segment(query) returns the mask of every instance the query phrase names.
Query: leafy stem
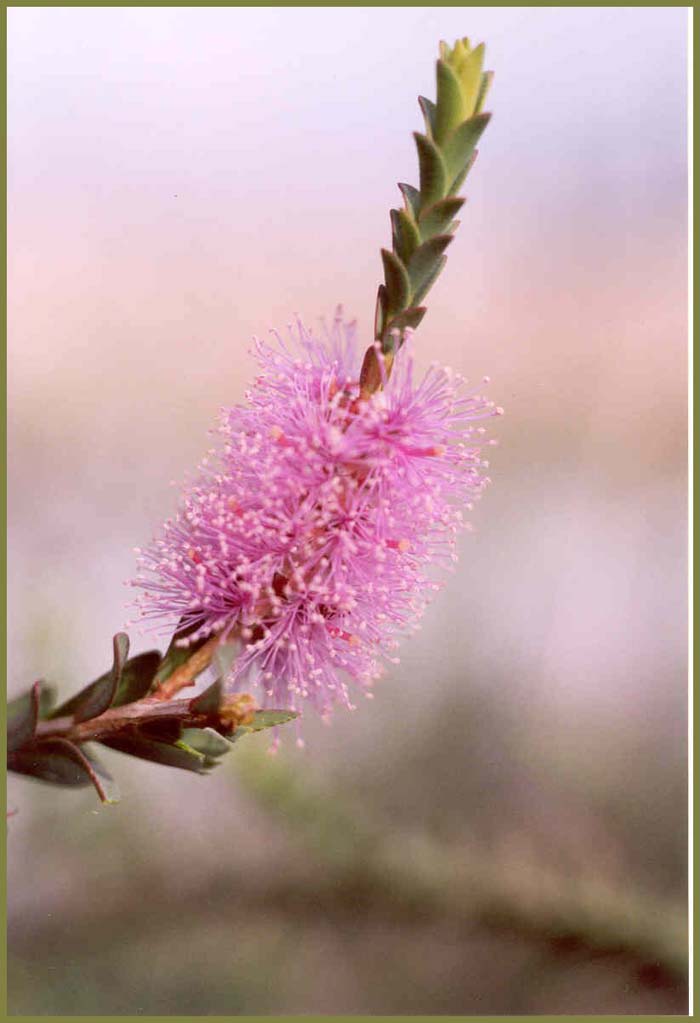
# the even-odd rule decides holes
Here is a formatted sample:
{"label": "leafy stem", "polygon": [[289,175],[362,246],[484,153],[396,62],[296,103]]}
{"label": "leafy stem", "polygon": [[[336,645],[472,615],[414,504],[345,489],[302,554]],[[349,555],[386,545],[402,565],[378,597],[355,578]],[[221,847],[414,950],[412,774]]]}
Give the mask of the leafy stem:
{"label": "leafy stem", "polygon": [[123,632],[113,638],[113,667],[59,707],[52,707],[51,691],[40,682],[8,706],[8,769],[54,784],[74,786],[92,784],[103,802],[117,802],[118,794],[114,781],[89,744],[95,741],[126,754],[168,766],[206,774],[242,735],[288,722],[298,715],[290,710],[259,710],[248,694],[225,695],[221,678],[200,693],[186,698],[177,694],[193,683],[211,663],[220,643],[218,636],[186,645],[187,633],[177,632],[163,658],[156,650],[128,659],[129,639]]}
{"label": "leafy stem", "polygon": [[72,716],[37,722],[34,738],[38,742],[55,738],[64,738],[75,743],[102,740],[132,729],[169,721],[176,721],[184,727],[203,727],[212,723],[220,728],[233,731],[228,722],[252,720],[252,705],[246,706],[245,701],[240,701],[238,705],[227,705],[225,714],[215,715],[197,712],[194,698],[182,698],[165,701],[156,697],[149,697],[124,707],[109,709],[97,718],[79,723]]}
{"label": "leafy stem", "polygon": [[415,329],[423,319],[427,308],[421,304],[446,263],[445,252],[459,223],[455,218],[465,200],[457,195],[477,155],[476,146],[492,115],[481,111],[494,74],[483,71],[484,43],[472,48],[467,38],[462,38],[451,47],[442,41],[436,67],[437,91],[436,101],[418,97],[425,124],[425,133],[414,132],[419,162],[419,188],[403,183],[399,184],[404,202],[403,209],[391,209],[392,249],[381,249],[384,279],[378,290],[375,313],[375,343],[366,353],[360,377],[361,396],[365,398],[381,388],[390,373],[395,352],[403,343],[407,329]]}

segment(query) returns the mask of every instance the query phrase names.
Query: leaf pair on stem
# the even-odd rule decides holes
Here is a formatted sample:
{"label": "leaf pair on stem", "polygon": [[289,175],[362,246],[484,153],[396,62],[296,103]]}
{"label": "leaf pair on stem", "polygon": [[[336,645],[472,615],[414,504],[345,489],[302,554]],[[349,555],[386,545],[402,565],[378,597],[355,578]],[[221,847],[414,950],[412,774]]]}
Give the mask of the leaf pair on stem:
{"label": "leaf pair on stem", "polygon": [[459,221],[455,219],[465,200],[457,195],[477,155],[477,144],[491,117],[482,108],[494,74],[483,71],[484,43],[472,48],[467,38],[462,38],[451,48],[444,42],[440,44],[440,56],[436,64],[437,94],[435,102],[421,96],[419,100],[425,123],[425,133],[414,133],[419,163],[419,188],[404,183],[398,184],[404,198],[404,209],[391,209],[392,249],[381,249],[385,282],[379,285],[375,311],[375,336],[384,364],[383,371],[378,365],[378,353],[373,346],[367,352],[361,373],[361,388],[364,398],[380,389],[390,373],[395,352],[403,343],[406,329],[417,329],[427,309],[421,304],[446,263],[445,251],[451,243]]}
{"label": "leaf pair on stem", "polygon": [[177,632],[164,656],[153,650],[128,659],[129,641],[124,632],[113,637],[113,667],[57,708],[53,706],[53,691],[42,682],[36,682],[31,689],[8,705],[8,769],[51,783],[66,786],[93,785],[103,803],[114,803],[120,798],[114,780],[100,761],[92,743],[98,743],[145,760],[200,773],[207,773],[242,735],[287,723],[298,715],[289,710],[258,710],[249,695],[225,696],[221,678],[197,696],[181,697],[180,690],[193,684],[199,674],[208,667],[219,645],[216,638],[184,646],[185,634]]}

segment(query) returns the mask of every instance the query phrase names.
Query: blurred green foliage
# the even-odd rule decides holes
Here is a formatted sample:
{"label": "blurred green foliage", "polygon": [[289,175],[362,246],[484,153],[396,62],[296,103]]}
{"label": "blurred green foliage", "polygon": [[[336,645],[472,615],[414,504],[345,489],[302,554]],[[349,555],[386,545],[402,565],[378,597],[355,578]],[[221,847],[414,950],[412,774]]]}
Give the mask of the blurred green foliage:
{"label": "blurred green foliage", "polygon": [[[157,1014],[393,1013],[684,1012],[685,923],[680,864],[685,844],[680,801],[661,804],[671,779],[682,789],[682,763],[668,764],[658,793],[646,792],[642,750],[626,749],[627,778],[611,792],[597,791],[596,769],[534,755],[518,709],[457,685],[428,713],[416,710],[398,723],[387,704],[374,702],[371,714],[338,718],[332,729],[310,728],[311,756],[286,748],[269,758],[264,737],[252,738],[209,779],[184,774],[176,808],[168,771],[137,763],[121,807],[94,813],[80,793],[65,794],[71,805],[44,800],[45,789],[23,787],[19,815],[9,822],[12,884],[29,886],[29,873],[18,860],[24,847],[34,850],[38,887],[14,890],[10,929],[10,1007],[16,1014]],[[361,758],[333,759],[331,749],[364,723],[380,730],[382,743],[372,736]],[[643,816],[649,855],[637,849]],[[648,799],[655,800],[656,820],[650,821]]]}

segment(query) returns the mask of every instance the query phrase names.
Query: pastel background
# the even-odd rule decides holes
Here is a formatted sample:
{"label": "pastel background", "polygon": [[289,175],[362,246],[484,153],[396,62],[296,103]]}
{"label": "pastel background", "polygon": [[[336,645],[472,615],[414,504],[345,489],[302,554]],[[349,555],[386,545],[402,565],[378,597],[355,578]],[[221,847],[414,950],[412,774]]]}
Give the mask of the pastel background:
{"label": "pastel background", "polygon": [[[106,667],[112,634],[124,625],[134,554],[176,505],[176,482],[200,459],[218,406],[239,401],[252,370],[248,340],[299,315],[310,325],[340,302],[368,336],[397,183],[418,177],[411,133],[421,125],[416,95],[434,95],[434,60],[440,38],[484,40],[496,79],[487,107],[495,112],[467,186],[461,227],[417,338],[419,363],[438,358],[472,378],[491,375],[491,396],[506,409],[491,462],[493,485],[476,511],[457,571],[373,700],[325,728],[308,720],[304,754],[289,743],[271,763],[260,736],[206,780],[105,754],[124,791],[120,807],[101,809],[92,792],[55,790],[10,778],[10,1012],[17,1014],[515,1013],[686,1012],[682,967],[686,868],[687,592],[687,201],[686,8],[57,8],[9,10],[9,692],[45,676],[67,694]],[[394,869],[371,873],[356,841],[367,818]],[[395,878],[417,874],[430,882],[408,909]],[[637,953],[611,952],[605,929],[632,934]],[[501,915],[478,908],[490,884],[505,901]],[[298,813],[276,798],[290,777],[297,780]],[[577,914],[601,941],[577,946]],[[136,651],[164,638],[132,635]]]}

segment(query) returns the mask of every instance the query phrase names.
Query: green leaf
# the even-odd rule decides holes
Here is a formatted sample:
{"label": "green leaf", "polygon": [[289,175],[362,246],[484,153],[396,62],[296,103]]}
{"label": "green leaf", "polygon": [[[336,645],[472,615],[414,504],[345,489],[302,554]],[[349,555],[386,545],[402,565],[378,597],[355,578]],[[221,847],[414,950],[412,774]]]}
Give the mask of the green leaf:
{"label": "green leaf", "polygon": [[109,674],[91,686],[85,693],[78,707],[73,711],[76,722],[90,720],[100,715],[110,707],[117,691],[128,655],[129,647],[129,637],[124,633],[118,633],[113,638],[113,666]]}
{"label": "green leaf", "polygon": [[184,729],[182,737],[182,741],[196,751],[203,754],[207,758],[213,759],[227,754],[231,749],[231,742],[211,727],[200,729]]}
{"label": "green leaf", "polygon": [[161,661],[161,655],[159,651],[153,650],[141,654],[128,660],[124,666],[119,684],[111,706],[117,707],[138,701],[143,698],[149,693],[152,683]]}
{"label": "green leaf", "polygon": [[33,740],[39,713],[41,682],[37,681],[33,685],[30,690],[7,704],[7,747],[8,753],[18,749]]}
{"label": "green leaf", "polygon": [[419,96],[418,100],[424,119],[426,133],[431,137],[435,137],[435,125],[437,112],[435,103],[426,97]]}
{"label": "green leaf", "polygon": [[[450,58],[451,50],[449,45],[442,39],[439,43],[439,49],[440,59],[444,61]],[[463,41],[468,47],[468,39],[465,37]]]}
{"label": "green leaf", "polygon": [[90,720],[98,716],[110,707],[120,681],[129,646],[128,636],[122,632],[113,637],[113,665],[111,670],[101,676],[63,704],[51,711],[49,719],[72,715],[77,722]]}
{"label": "green leaf", "polygon": [[454,236],[450,234],[436,236],[427,240],[415,251],[408,267],[412,289],[415,295],[425,294],[423,288],[428,280],[434,280],[434,268],[439,264],[440,258],[447,247],[452,241]]}
{"label": "green leaf", "polygon": [[480,87],[475,106],[474,113],[477,114],[481,112],[484,103],[493,81],[494,74],[491,70],[482,74]]}
{"label": "green leaf", "polygon": [[410,284],[408,275],[405,268],[399,258],[393,252],[382,248],[381,253],[384,269],[387,298],[387,315],[390,316],[404,308],[407,304],[410,294]]}
{"label": "green leaf", "polygon": [[421,287],[417,289],[413,297],[415,303],[422,301],[442,271],[447,261],[446,256],[442,256],[434,266],[432,270],[425,278]]}
{"label": "green leaf", "polygon": [[455,179],[450,188],[450,192],[454,193],[458,192],[471,169],[478,155],[478,150],[474,150],[466,166],[462,171]]}
{"label": "green leaf", "polygon": [[434,202],[443,197],[446,191],[447,174],[446,167],[440,152],[432,141],[427,136],[414,132],[414,137],[418,151],[420,176],[421,208]]}
{"label": "green leaf", "polygon": [[298,712],[290,710],[268,709],[264,709],[255,712],[252,721],[242,727],[250,731],[255,732],[287,723],[299,716]]}
{"label": "green leaf", "polygon": [[200,694],[194,698],[190,704],[191,713],[215,716],[219,712],[223,696],[223,681],[220,677],[211,685]]}
{"label": "green leaf", "polygon": [[[491,117],[490,113],[481,113],[475,115],[464,122],[447,138],[443,147],[443,155],[451,177],[452,181],[463,171],[472,155],[479,140]],[[454,184],[451,184],[449,191],[454,191]]]}
{"label": "green leaf", "polygon": [[456,215],[466,200],[457,196],[449,196],[425,208],[421,213],[419,221],[419,227],[423,238],[429,238],[436,234],[446,233]]}
{"label": "green leaf", "polygon": [[425,307],[411,307],[396,315],[389,323],[386,328],[390,331],[396,329],[403,332],[407,328],[416,329],[422,320],[427,310]]}
{"label": "green leaf", "polygon": [[403,264],[407,264],[413,252],[420,243],[420,233],[413,218],[404,210],[391,209],[390,214],[391,219],[394,251]]}
{"label": "green leaf", "polygon": [[177,645],[194,632],[198,626],[193,625],[186,628],[180,628],[174,634],[152,683],[152,690],[156,689],[172,675],[174,671],[188,660],[193,653],[207,642],[209,637],[201,637],[188,646]]}
{"label": "green leaf", "polygon": [[437,104],[434,124],[433,137],[438,145],[442,144],[451,131],[465,119],[467,113],[460,81],[451,67],[441,59],[437,61]]}
{"label": "green leaf", "polygon": [[464,105],[464,116],[468,117],[474,113],[481,84],[483,63],[485,52],[485,46],[482,42],[465,56],[457,61],[456,68],[460,83]]}
{"label": "green leaf", "polygon": [[287,710],[268,709],[256,711],[251,721],[245,724],[239,724],[230,739],[231,743],[235,743],[243,736],[285,724],[299,716],[298,712]]}
{"label": "green leaf", "polygon": [[191,771],[197,773],[206,773],[207,767],[205,763],[206,758],[191,747],[180,741],[173,743],[168,743],[135,735],[128,736],[124,735],[101,740],[102,744],[123,753],[142,759],[163,765]]}
{"label": "green leaf", "polygon": [[56,698],[56,689],[54,686],[42,683],[39,694],[39,700],[38,715],[41,720],[46,719],[49,717]]}
{"label": "green leaf", "polygon": [[88,772],[75,762],[72,758],[66,757],[63,751],[56,750],[47,743],[28,749],[20,750],[9,755],[7,765],[9,770],[55,784],[77,787],[91,785],[91,779]]}
{"label": "green leaf", "polygon": [[399,183],[398,186],[401,192],[405,202],[407,212],[411,213],[415,221],[418,218],[421,206],[420,191],[413,186],[405,183]]}
{"label": "green leaf", "polygon": [[55,738],[39,742],[33,749],[17,751],[8,758],[8,767],[12,770],[55,784],[76,787],[92,784],[103,803],[118,802],[118,791],[111,776],[89,748],[78,746],[66,739]]}
{"label": "green leaf", "polygon": [[374,333],[375,338],[381,338],[383,334],[386,321],[386,308],[387,304],[386,289],[385,284],[380,284],[378,290],[375,308]]}

